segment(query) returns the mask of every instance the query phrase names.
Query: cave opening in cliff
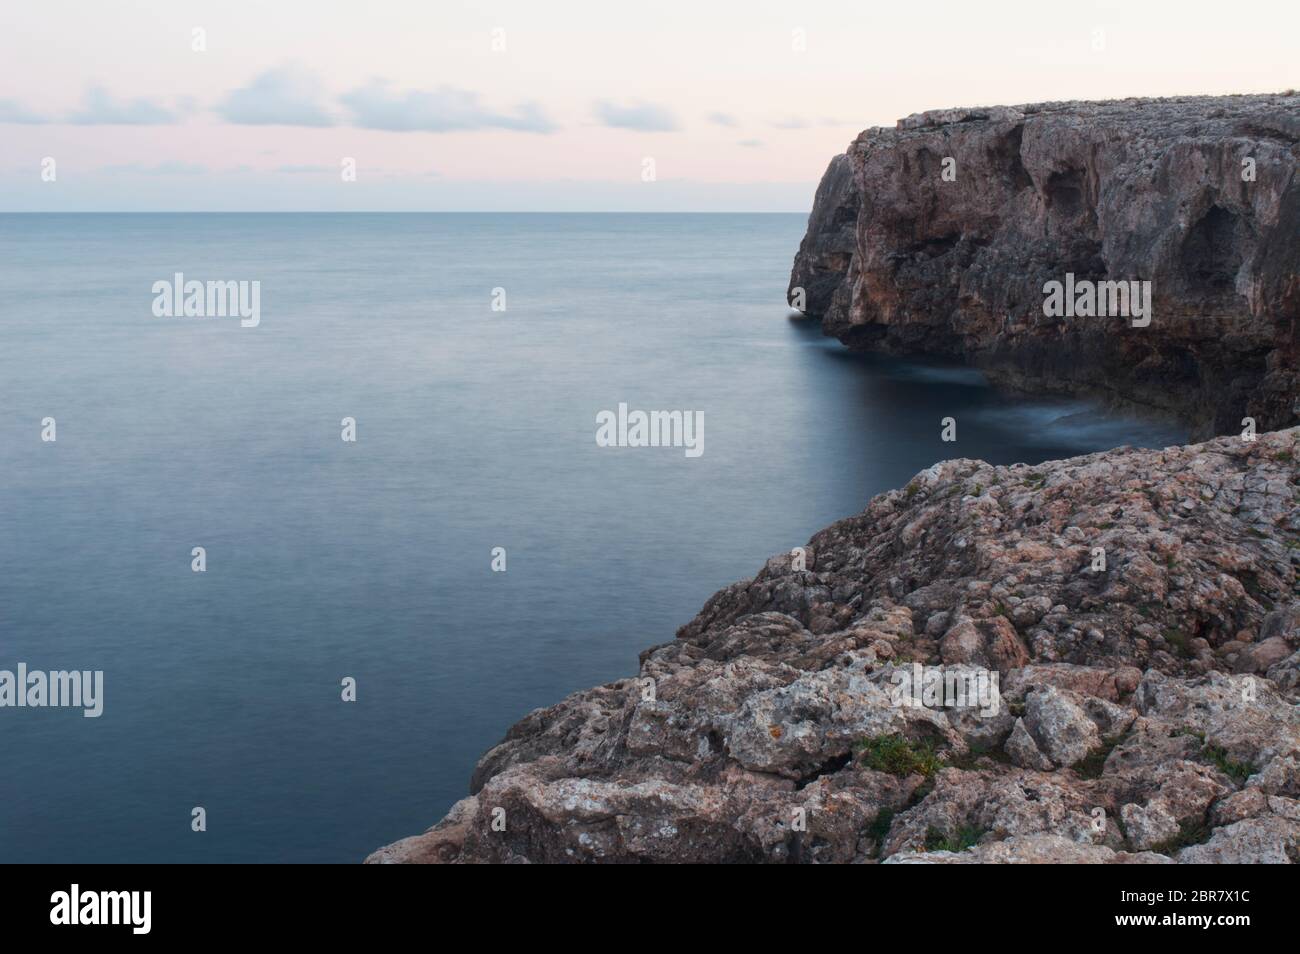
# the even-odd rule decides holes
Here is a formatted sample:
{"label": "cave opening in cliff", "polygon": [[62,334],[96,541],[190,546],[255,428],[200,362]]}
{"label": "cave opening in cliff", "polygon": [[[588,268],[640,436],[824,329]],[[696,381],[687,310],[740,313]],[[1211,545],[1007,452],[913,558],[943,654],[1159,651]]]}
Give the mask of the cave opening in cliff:
{"label": "cave opening in cliff", "polygon": [[1073,217],[1079,214],[1084,206],[1083,171],[1076,169],[1069,169],[1061,172],[1054,172],[1048,177],[1045,188],[1045,195],[1050,209],[1065,217]]}
{"label": "cave opening in cliff", "polygon": [[1216,204],[1205,213],[1188,232],[1182,247],[1180,269],[1190,289],[1196,293],[1220,296],[1234,291],[1236,276],[1242,264],[1242,236],[1243,224],[1238,215]]}

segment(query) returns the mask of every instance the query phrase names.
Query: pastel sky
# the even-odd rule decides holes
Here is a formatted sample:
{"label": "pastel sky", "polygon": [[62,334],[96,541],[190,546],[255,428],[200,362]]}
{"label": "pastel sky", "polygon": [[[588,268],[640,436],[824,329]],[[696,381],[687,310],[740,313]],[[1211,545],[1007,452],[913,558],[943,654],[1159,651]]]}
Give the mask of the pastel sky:
{"label": "pastel sky", "polygon": [[[857,2],[497,0],[310,0],[133,0],[6,0],[0,13],[0,210],[594,210],[807,211],[823,167],[862,129],[930,108],[1066,99],[1272,91],[1300,87],[1300,4],[1293,0],[1053,3],[1049,0]],[[56,180],[42,181],[42,161],[55,159]],[[356,162],[356,181],[343,181],[343,158]],[[655,181],[642,181],[646,159],[654,159]],[[202,30],[205,50],[195,50],[195,29]]]}

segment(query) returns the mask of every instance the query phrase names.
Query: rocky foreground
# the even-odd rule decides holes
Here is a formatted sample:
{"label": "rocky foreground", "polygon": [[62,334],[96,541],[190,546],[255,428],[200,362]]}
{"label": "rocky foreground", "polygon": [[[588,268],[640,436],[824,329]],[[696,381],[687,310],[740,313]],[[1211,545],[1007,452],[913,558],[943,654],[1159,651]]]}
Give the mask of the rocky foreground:
{"label": "rocky foreground", "polygon": [[[1300,862],[1300,427],[1246,440],[1234,437],[1160,451],[1123,449],[1034,466],[995,467],[971,459],[940,462],[791,553],[773,557],[755,577],[719,591],[673,641],[643,652],[639,676],[581,692],[524,718],[479,762],[468,796],[431,830],[378,850],[368,862],[1116,862]],[[998,679],[998,705],[904,704],[892,690],[913,663]]]}
{"label": "rocky foreground", "polygon": [[[1086,394],[1177,416],[1191,425],[1197,438],[1238,431],[1247,415],[1264,431],[1300,424],[1300,94],[1288,94],[1061,103],[932,111],[901,119],[895,128],[868,128],[827,168],[790,281],[791,301],[853,349],[952,356],[978,366],[1004,388]],[[1067,275],[1089,282],[1149,282],[1153,300],[1148,326],[1136,327],[1123,317],[1044,314],[1044,285]]]}

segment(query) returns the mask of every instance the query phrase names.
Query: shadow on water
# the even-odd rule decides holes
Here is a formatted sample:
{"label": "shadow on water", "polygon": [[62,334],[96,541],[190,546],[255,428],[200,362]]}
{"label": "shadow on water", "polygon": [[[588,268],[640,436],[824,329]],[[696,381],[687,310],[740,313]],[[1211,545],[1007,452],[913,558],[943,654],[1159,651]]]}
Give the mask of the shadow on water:
{"label": "shadow on water", "polygon": [[[817,321],[791,318],[789,326],[800,343],[819,352],[827,370],[853,377],[858,398],[856,405],[845,410],[851,429],[891,445],[927,446],[933,450],[935,461],[967,456],[1001,465],[1016,463],[1033,464],[1126,446],[1156,449],[1186,442],[1188,429],[1167,420],[1105,409],[1100,402],[1081,398],[1031,397],[1004,394],[995,389],[980,370],[954,362],[850,351],[835,339],[824,336]],[[941,439],[943,419],[951,417],[956,421],[957,441],[945,442]]]}

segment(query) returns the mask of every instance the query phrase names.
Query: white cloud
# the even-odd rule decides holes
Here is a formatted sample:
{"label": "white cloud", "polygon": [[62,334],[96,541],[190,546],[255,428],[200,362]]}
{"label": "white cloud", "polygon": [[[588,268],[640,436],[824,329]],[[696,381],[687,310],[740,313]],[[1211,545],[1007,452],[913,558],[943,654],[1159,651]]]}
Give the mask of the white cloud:
{"label": "white cloud", "polygon": [[375,80],[365,86],[349,91],[339,99],[352,112],[355,125],[365,128],[392,131],[452,132],[469,130],[498,129],[549,134],[558,128],[546,115],[538,104],[531,102],[519,104],[513,111],[500,112],[481,105],[477,93],[444,86],[430,92],[417,90],[391,92],[386,82]]}
{"label": "white cloud", "polygon": [[65,121],[79,125],[164,125],[178,122],[178,113],[148,99],[117,100],[102,87],[92,86],[86,91],[81,108],[71,113]]}
{"label": "white cloud", "polygon": [[677,118],[666,108],[653,104],[638,101],[625,106],[602,100],[593,104],[593,110],[597,118],[602,124],[610,127],[646,131],[674,131],[680,128]]}
{"label": "white cloud", "polygon": [[165,160],[153,165],[149,165],[138,163],[129,163],[102,167],[100,171],[112,174],[169,175],[202,175],[209,171],[207,167],[200,164],[186,162],[178,160]]}
{"label": "white cloud", "polygon": [[282,67],[261,73],[248,85],[232,92],[216,108],[217,113],[231,123],[250,125],[274,125],[324,127],[335,125],[336,121],[321,101],[320,84],[311,74],[286,67]]}
{"label": "white cloud", "polygon": [[0,99],[0,123],[23,124],[41,124],[47,122],[47,119],[32,113],[27,110],[17,102],[11,99]]}

